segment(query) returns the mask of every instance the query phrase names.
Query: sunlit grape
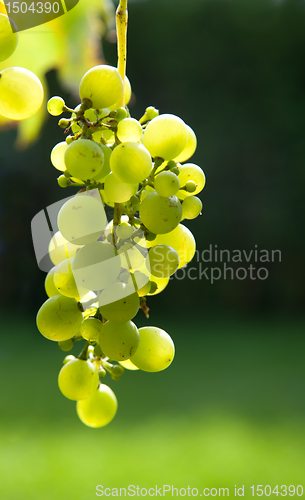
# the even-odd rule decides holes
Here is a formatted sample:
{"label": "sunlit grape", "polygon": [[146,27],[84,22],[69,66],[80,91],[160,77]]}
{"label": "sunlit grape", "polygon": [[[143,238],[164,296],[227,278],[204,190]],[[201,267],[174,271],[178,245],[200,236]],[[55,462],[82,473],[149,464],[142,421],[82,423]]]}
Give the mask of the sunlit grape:
{"label": "sunlit grape", "polygon": [[94,393],[98,387],[99,379],[97,370],[91,362],[79,359],[68,361],[61,369],[58,378],[59,389],[66,398],[76,401],[86,399]]}
{"label": "sunlit grape", "polygon": [[98,175],[102,170],[104,159],[104,154],[102,149],[98,144],[93,141],[84,139],[80,139],[73,142],[66,148],[64,160],[66,167],[70,174],[81,179],[90,179]]}
{"label": "sunlit grape", "polygon": [[115,176],[122,182],[135,184],[143,181],[149,174],[152,168],[152,162],[150,154],[145,147],[141,144],[130,142],[119,144],[114,150],[110,159],[110,167]]}
{"label": "sunlit grape", "polygon": [[44,94],[42,84],[36,75],[27,69],[18,67],[5,68],[0,73],[0,113],[7,118],[14,120],[23,120],[33,115],[38,111],[42,104]]}
{"label": "sunlit grape", "polygon": [[139,333],[135,324],[131,321],[121,322],[111,321],[107,321],[102,328],[99,339],[99,343],[104,354],[111,359],[117,361],[122,361],[130,358],[136,351],[139,344]]}
{"label": "sunlit grape", "polygon": [[84,245],[97,240],[101,235],[106,225],[106,217],[102,203],[92,196],[83,194],[78,194],[66,202],[61,208],[58,214],[58,226],[61,233],[68,241],[76,245]]}
{"label": "sunlit grape", "polygon": [[140,206],[140,216],[143,223],[152,233],[158,234],[162,234],[170,232],[176,227],[177,227],[181,219],[182,211],[181,203],[176,196],[168,197],[161,197],[157,192],[152,192],[145,197]]}
{"label": "sunlit grape", "polygon": [[144,131],[144,144],[153,158],[160,157],[166,160],[171,160],[177,157],[182,152],[186,145],[188,136],[188,131],[184,122],[177,116],[170,114],[162,114],[150,121]]}
{"label": "sunlit grape", "polygon": [[195,134],[193,130],[187,124],[186,127],[188,131],[188,135],[187,142],[184,149],[183,150],[175,159],[174,157],[175,161],[176,161],[181,163],[189,159],[194,153],[196,149],[197,145],[197,139]]}
{"label": "sunlit grape", "polygon": [[96,109],[106,108],[117,102],[120,98],[123,92],[123,81],[116,67],[105,65],[99,65],[90,69],[83,77],[80,83],[79,91],[81,99],[85,98],[90,99],[92,103],[92,107]]}
{"label": "sunlit grape", "polygon": [[48,299],[40,308],[37,315],[37,327],[42,335],[50,340],[57,341],[62,341],[70,339],[79,332],[80,325],[83,319],[82,314],[77,302],[74,298],[69,298],[62,295],[57,295]]}
{"label": "sunlit grape", "polygon": [[141,370],[149,372],[157,372],[166,369],[171,363],[174,357],[175,349],[172,339],[164,330],[156,327],[144,327],[139,329],[140,340],[138,348],[135,353],[130,358],[131,362]]}
{"label": "sunlit grape", "polygon": [[117,409],[117,400],[115,395],[109,387],[103,384],[100,384],[99,388],[88,398],[77,402],[76,409],[77,409],[77,413],[81,421],[86,425],[93,428],[98,428],[107,425],[115,416]]}

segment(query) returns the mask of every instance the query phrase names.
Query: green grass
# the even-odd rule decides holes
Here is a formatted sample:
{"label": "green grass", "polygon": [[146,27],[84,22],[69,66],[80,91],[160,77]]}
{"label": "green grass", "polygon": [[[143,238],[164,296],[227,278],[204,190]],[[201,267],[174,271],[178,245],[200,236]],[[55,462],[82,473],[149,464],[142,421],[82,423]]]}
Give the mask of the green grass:
{"label": "green grass", "polygon": [[57,376],[64,354],[53,344],[42,338],[28,320],[17,320],[13,328],[3,320],[1,327],[3,334],[0,355],[1,398],[0,403],[0,500],[86,500],[96,498],[96,486],[113,487],[169,485],[179,488],[191,486],[201,492],[204,487],[228,487],[234,497],[234,485],[245,485],[245,498],[251,498],[249,487],[253,484],[302,484],[304,476],[305,450],[305,425],[304,322],[216,318],[201,320],[194,319],[190,326],[184,319],[176,323],[160,319],[153,321],[168,330],[175,339],[177,352],[173,365],[165,372],[154,374],[127,372],[120,382],[109,382],[119,399],[119,412],[112,424],[100,430],[88,429],[77,420],[74,402],[65,400],[57,388]]}

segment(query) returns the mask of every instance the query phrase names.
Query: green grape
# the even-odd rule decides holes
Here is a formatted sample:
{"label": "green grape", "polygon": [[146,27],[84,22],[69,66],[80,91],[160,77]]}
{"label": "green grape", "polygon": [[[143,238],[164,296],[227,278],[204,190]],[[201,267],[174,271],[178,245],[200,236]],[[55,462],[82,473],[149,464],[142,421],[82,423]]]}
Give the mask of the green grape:
{"label": "green grape", "polygon": [[188,131],[184,122],[176,116],[171,114],[162,114],[150,121],[144,131],[144,144],[153,158],[160,157],[166,160],[171,160],[178,156],[182,152],[186,145],[188,136]]}
{"label": "green grape", "polygon": [[122,361],[130,358],[135,353],[139,343],[139,333],[135,324],[131,321],[121,322],[111,321],[107,321],[102,328],[99,339],[99,343],[102,350],[109,359],[117,361]]}
{"label": "green grape", "polygon": [[77,402],[76,409],[77,409],[77,413],[81,421],[86,425],[93,428],[98,428],[107,425],[115,416],[117,409],[117,400],[115,395],[111,389],[104,384],[100,384],[99,388],[88,398]]}
{"label": "green grape", "polygon": [[81,247],[73,244],[69,242],[61,235],[60,230],[53,235],[50,241],[48,250],[50,258],[53,264],[57,265],[66,259],[73,258]]}
{"label": "green grape", "polygon": [[158,174],[155,178],[154,186],[157,193],[161,196],[165,197],[169,197],[174,195],[179,191],[180,185],[179,179],[175,173],[166,171]]}
{"label": "green grape", "polygon": [[152,296],[156,295],[160,293],[165,289],[169,282],[169,277],[158,278],[155,276],[151,276],[150,281],[151,279],[151,288],[149,293],[147,293],[147,295]]}
{"label": "green grape", "polygon": [[104,182],[104,191],[107,199],[112,201],[116,203],[123,203],[127,201],[137,192],[138,184],[133,183],[133,184],[126,183],[121,181],[115,177],[115,175],[111,172],[106,178]]}
{"label": "green grape", "polygon": [[132,236],[133,232],[133,228],[129,223],[125,222],[123,222],[116,227],[116,234],[120,239],[125,240],[129,239]]}
{"label": "green grape", "polygon": [[79,92],[81,99],[86,98],[91,100],[93,108],[97,109],[106,108],[116,103],[120,98],[123,92],[124,86],[123,81],[116,67],[105,65],[98,65],[86,72],[80,83]]}
{"label": "green grape", "polygon": [[146,254],[144,256],[137,246],[129,242],[126,242],[119,248],[118,252],[121,258],[121,264],[122,268],[127,269],[131,269],[133,270],[138,269],[144,264],[145,260]]}
{"label": "green grape", "polygon": [[60,127],[64,129],[68,129],[68,128],[70,125],[71,121],[67,119],[63,118],[61,119],[60,119],[58,123],[59,127]]}
{"label": "green grape", "polygon": [[44,94],[42,84],[36,75],[27,69],[18,67],[5,68],[0,73],[0,113],[7,118],[14,120],[23,120],[33,115],[38,111],[42,104]]}
{"label": "green grape", "polygon": [[196,248],[196,243],[194,237],[191,232],[187,227],[180,223],[173,231],[166,234],[157,235],[156,239],[152,242],[148,242],[146,246],[153,246],[159,244],[163,244],[168,245],[174,248],[178,254],[179,258],[179,264],[178,268],[183,267],[191,261],[195,254]]}
{"label": "green grape", "polygon": [[40,308],[37,315],[37,327],[41,334],[49,340],[57,341],[64,341],[69,339],[76,335],[79,331],[80,325],[83,319],[82,314],[77,302],[74,298],[69,298],[62,295],[57,295],[48,299]]}
{"label": "green grape", "polygon": [[128,115],[127,111],[125,107],[120,107],[115,110],[116,116],[116,120],[119,122],[123,120],[128,117]]}
{"label": "green grape", "polygon": [[149,372],[157,372],[166,369],[171,363],[174,357],[175,351],[174,343],[169,335],[163,330],[156,327],[144,327],[139,329],[140,341],[138,348],[135,354],[131,356],[131,362],[141,370]]}
{"label": "green grape", "polygon": [[182,211],[181,203],[176,196],[166,197],[161,197],[157,192],[152,192],[145,197],[140,206],[140,218],[147,229],[153,233],[158,234],[162,234],[170,232],[176,227],[177,227],[181,219]]}
{"label": "green grape", "polygon": [[55,96],[51,98],[50,98],[47,104],[47,109],[50,115],[54,116],[58,116],[62,114],[64,110],[63,109],[65,105],[65,101],[60,97],[59,96]]}
{"label": "green grape", "polygon": [[101,148],[104,155],[104,159],[101,171],[95,176],[91,179],[97,182],[104,182],[105,179],[110,172],[111,171],[110,166],[110,159],[112,152],[112,151],[107,145],[101,144],[100,143],[100,148]]}
{"label": "green grape", "polygon": [[64,175],[62,175],[57,178],[58,185],[63,188],[67,187],[70,183],[71,185],[70,179],[69,179]]}
{"label": "green grape", "polygon": [[58,380],[59,389],[66,398],[76,401],[83,400],[91,396],[97,389],[99,381],[98,373],[94,365],[89,361],[80,359],[76,359],[64,364],[59,373]]}
{"label": "green grape", "polygon": [[4,14],[0,13],[0,60],[1,62],[9,58],[14,52],[17,46],[18,40],[17,28],[15,33],[12,28],[13,21],[9,17]]}
{"label": "green grape", "polygon": [[197,187],[195,182],[191,180],[186,182],[185,188],[188,193],[194,193],[196,191],[196,187]]}
{"label": "green grape", "polygon": [[190,163],[186,163],[188,164],[181,165],[180,170],[179,179],[181,187],[184,187],[189,181],[193,181],[197,186],[193,192],[188,192],[184,190],[180,190],[177,195],[179,199],[184,200],[188,196],[195,195],[201,192],[205,185],[206,180],[205,175],[201,168],[197,165]]}
{"label": "green grape", "polygon": [[75,140],[76,140],[75,136],[74,135],[70,135],[68,136],[67,136],[65,141],[67,145],[69,145]]}
{"label": "green grape", "polygon": [[72,267],[74,259],[73,258],[69,258],[60,263],[56,268],[54,272],[54,284],[58,291],[57,294],[59,293],[65,296],[74,298],[80,301],[80,297],[85,295],[87,291],[80,288],[79,283],[77,287],[77,285],[72,271]]}
{"label": "green grape", "polygon": [[80,329],[80,334],[87,340],[92,342],[97,341],[99,340],[99,336],[103,328],[103,324],[99,319],[95,318],[89,317],[82,322]]}
{"label": "green grape", "polygon": [[114,283],[114,284],[102,291],[99,297],[99,309],[102,316],[111,321],[124,322],[131,320],[135,317],[139,309],[139,298],[136,292],[127,295],[128,289],[124,283]]}
{"label": "green grape", "polygon": [[49,298],[50,297],[57,295],[58,295],[58,291],[54,283],[54,272],[56,268],[56,266],[54,266],[48,273],[45,279],[45,290]]}
{"label": "green grape", "polygon": [[54,167],[58,170],[64,172],[66,169],[65,158],[65,152],[68,146],[66,142],[67,141],[64,141],[59,143],[55,146],[54,147],[51,152],[51,161]]}
{"label": "green grape", "polygon": [[78,194],[67,201],[61,208],[58,214],[58,227],[62,235],[71,243],[78,245],[85,245],[97,240],[102,234],[106,225],[106,217],[102,202],[95,198],[89,194]]}
{"label": "green grape", "polygon": [[73,343],[72,339],[70,339],[65,341],[59,342],[58,343],[58,344],[61,350],[65,352],[70,351],[73,347]]}
{"label": "green grape", "polygon": [[155,276],[158,278],[162,278],[167,277],[175,273],[178,267],[179,261],[179,257],[177,252],[171,247],[167,245],[161,244],[152,247],[149,252],[147,258],[147,266],[153,276]]}
{"label": "green grape", "polygon": [[194,196],[189,196],[187,197],[186,197],[182,204],[182,217],[186,219],[193,219],[197,217],[201,212],[202,208],[202,203],[200,199],[198,197]]}
{"label": "green grape", "polygon": [[188,136],[186,145],[182,152],[175,158],[174,158],[177,162],[181,163],[188,160],[194,153],[196,149],[197,145],[197,139],[195,134],[193,130],[187,124],[186,127],[188,131]]}
{"label": "green grape", "polygon": [[148,176],[152,168],[152,163],[150,155],[146,148],[141,144],[130,142],[119,144],[114,150],[110,159],[110,167],[115,176],[122,182],[130,183],[132,184],[141,182]]}
{"label": "green grape", "polygon": [[119,122],[117,129],[117,137],[122,143],[127,142],[131,142],[136,143],[141,141],[142,137],[142,128],[140,123],[136,119],[132,118],[125,118]]}
{"label": "green grape", "polygon": [[[125,75],[124,83],[125,97],[125,106],[128,105],[129,102],[131,98],[132,92],[131,85],[129,80],[127,76]],[[117,101],[116,103],[108,107],[112,110],[117,110],[119,106]]]}
{"label": "green grape", "polygon": [[80,284],[88,290],[100,290],[112,284],[117,278],[121,270],[121,260],[119,256],[116,256],[115,247],[107,242],[101,241],[97,241],[89,244],[80,249],[74,259],[73,266],[73,271],[77,284]]}
{"label": "green grape", "polygon": [[128,359],[124,361],[119,361],[120,365],[124,368],[132,371],[139,370],[139,368],[134,365],[130,360],[131,359]]}
{"label": "green grape", "polygon": [[90,179],[99,174],[102,169],[104,159],[104,155],[103,151],[99,145],[93,141],[86,139],[78,139],[70,144],[65,151],[65,162],[67,169],[71,175],[83,179]]}

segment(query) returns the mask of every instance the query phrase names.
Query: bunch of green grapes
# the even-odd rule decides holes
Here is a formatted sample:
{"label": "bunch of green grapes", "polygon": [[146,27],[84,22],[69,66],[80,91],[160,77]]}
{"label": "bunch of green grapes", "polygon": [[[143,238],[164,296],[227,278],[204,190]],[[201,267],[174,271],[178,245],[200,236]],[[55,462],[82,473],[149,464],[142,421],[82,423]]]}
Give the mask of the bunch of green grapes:
{"label": "bunch of green grapes", "polygon": [[[131,117],[127,105],[119,106],[123,92],[127,104],[132,92],[128,79],[123,80],[115,67],[105,65],[92,68],[82,78],[79,91],[81,102],[75,109],[69,109],[58,95],[50,99],[47,106],[51,115],[56,116],[68,111],[70,116],[59,120],[60,127],[66,128],[67,138],[52,149],[51,162],[61,173],[57,180],[61,187],[79,186],[79,192],[65,201],[58,213],[58,230],[49,243],[49,254],[54,266],[46,276],[45,287],[48,299],[38,311],[37,326],[43,336],[58,343],[61,349],[68,352],[77,341],[85,339],[86,343],[78,357],[68,354],[60,371],[58,381],[60,390],[67,398],[76,401],[77,413],[82,422],[91,427],[101,427],[110,422],[116,413],[117,401],[113,391],[101,381],[108,371],[114,380],[119,380],[125,369],[157,372],[165,369],[172,363],[175,351],[174,344],[168,333],[158,327],[148,326],[138,329],[133,320],[140,310],[148,317],[146,298],[161,293],[168,284],[171,275],[190,262],[195,253],[195,240],[191,232],[181,221],[198,217],[202,208],[201,201],[197,196],[205,185],[205,175],[200,166],[187,162],[195,151],[197,143],[195,132],[178,117],[170,114],[161,114],[153,107],[148,107],[139,121]],[[106,221],[105,208],[112,213],[111,221]]]}

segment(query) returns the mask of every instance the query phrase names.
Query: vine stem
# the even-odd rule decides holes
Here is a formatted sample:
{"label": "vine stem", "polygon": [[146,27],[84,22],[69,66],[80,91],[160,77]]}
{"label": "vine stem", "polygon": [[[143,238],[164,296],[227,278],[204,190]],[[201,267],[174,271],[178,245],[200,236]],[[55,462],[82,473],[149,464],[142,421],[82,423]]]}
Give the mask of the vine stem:
{"label": "vine stem", "polygon": [[[120,0],[116,13],[116,22],[117,40],[118,62],[118,70],[122,78],[125,88],[126,61],[127,57],[127,25],[128,21],[127,0]],[[125,103],[125,89],[124,87],[123,93],[118,103],[118,107],[124,107]]]}

